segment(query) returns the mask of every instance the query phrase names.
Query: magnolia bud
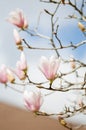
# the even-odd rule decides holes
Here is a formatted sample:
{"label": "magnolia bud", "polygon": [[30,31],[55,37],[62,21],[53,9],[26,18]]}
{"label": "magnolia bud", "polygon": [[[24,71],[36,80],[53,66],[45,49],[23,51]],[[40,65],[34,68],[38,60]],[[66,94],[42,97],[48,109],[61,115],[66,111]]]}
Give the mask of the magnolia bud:
{"label": "magnolia bud", "polygon": [[70,59],[70,64],[72,69],[75,69],[76,67],[75,61],[74,60],[72,56]]}
{"label": "magnolia bud", "polygon": [[17,68],[16,67],[15,73],[20,80],[25,80],[26,78],[25,72]]}
{"label": "magnolia bud", "polygon": [[7,77],[9,82],[12,83],[15,81],[15,78],[11,70],[9,69],[7,69]]}
{"label": "magnolia bud", "polygon": [[14,28],[13,33],[16,45],[21,45],[22,41],[17,30],[15,29]]}
{"label": "magnolia bud", "polygon": [[86,31],[85,26],[81,23],[79,21],[78,25],[79,29],[83,32],[85,32]]}
{"label": "magnolia bud", "polygon": [[8,81],[7,74],[7,70],[6,72],[7,68],[3,63],[2,66],[0,68],[0,83],[6,84]]}
{"label": "magnolia bud", "polygon": [[27,71],[27,61],[24,53],[22,51],[21,54],[20,59],[21,60],[17,61],[16,66],[17,68],[23,71]]}

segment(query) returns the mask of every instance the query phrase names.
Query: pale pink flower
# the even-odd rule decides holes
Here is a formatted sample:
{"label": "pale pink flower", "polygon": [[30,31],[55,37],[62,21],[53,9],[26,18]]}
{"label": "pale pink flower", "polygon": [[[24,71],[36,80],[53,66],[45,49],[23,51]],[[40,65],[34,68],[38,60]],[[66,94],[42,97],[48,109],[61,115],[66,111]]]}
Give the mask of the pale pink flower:
{"label": "pale pink flower", "polygon": [[18,77],[20,80],[24,80],[26,77],[25,72],[17,68],[16,67],[15,73]]}
{"label": "pale pink flower", "polygon": [[24,80],[26,78],[27,68],[27,62],[25,56],[23,52],[21,52],[21,56],[19,61],[17,61],[16,66],[15,74],[17,75],[20,80]]}
{"label": "pale pink flower", "polygon": [[26,71],[27,69],[27,62],[25,56],[23,52],[21,52],[21,56],[19,61],[17,61],[16,66],[19,70]]}
{"label": "pale pink flower", "polygon": [[6,69],[7,71],[7,67],[3,64],[0,69],[0,83],[2,83],[6,84],[8,81],[7,74]]}
{"label": "pale pink flower", "polygon": [[15,78],[12,71],[11,70],[7,68],[7,77],[9,82],[12,83],[15,81]]}
{"label": "pale pink flower", "polygon": [[26,17],[24,15],[23,11],[20,9],[15,9],[17,10],[13,11],[9,14],[9,18],[7,20],[11,23],[17,26],[18,27],[23,29],[28,27],[28,23]]}
{"label": "pale pink flower", "polygon": [[14,38],[16,45],[21,45],[22,41],[17,30],[15,28],[13,31]]}
{"label": "pale pink flower", "polygon": [[54,80],[56,77],[57,71],[59,68],[60,60],[53,56],[52,56],[48,59],[44,56],[41,57],[41,58],[39,67],[42,72],[48,80]]}
{"label": "pale pink flower", "polygon": [[28,93],[26,90],[24,93],[24,102],[27,109],[31,111],[35,112],[39,110],[43,102],[43,98],[40,91],[36,92],[31,91],[31,92]]}

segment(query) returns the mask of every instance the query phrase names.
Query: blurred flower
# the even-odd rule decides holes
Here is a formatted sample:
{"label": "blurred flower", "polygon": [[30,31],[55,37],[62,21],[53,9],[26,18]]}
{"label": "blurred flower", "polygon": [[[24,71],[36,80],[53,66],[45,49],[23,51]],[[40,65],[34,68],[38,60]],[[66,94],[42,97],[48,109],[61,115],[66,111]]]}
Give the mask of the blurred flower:
{"label": "blurred flower", "polygon": [[0,69],[0,83],[2,83],[6,84],[8,81],[6,69],[7,69],[5,65],[3,64]]}
{"label": "blurred flower", "polygon": [[27,68],[27,62],[25,56],[23,52],[21,52],[21,56],[19,61],[17,61],[16,66],[15,74],[19,77],[20,80],[24,80],[26,78]]}
{"label": "blurred flower", "polygon": [[15,73],[18,77],[20,80],[24,80],[26,77],[25,72],[21,70],[18,68],[16,68]]}
{"label": "blurred flower", "polygon": [[15,78],[11,70],[7,68],[7,77],[9,82],[12,83],[15,81]]}
{"label": "blurred flower", "polygon": [[28,93],[26,90],[24,93],[24,102],[27,109],[34,112],[37,112],[40,108],[43,102],[43,98],[40,91],[36,92],[32,92],[32,91]]}
{"label": "blurred flower", "polygon": [[22,29],[24,29],[28,27],[28,23],[26,17],[24,15],[23,11],[20,9],[15,9],[17,10],[13,11],[9,14],[9,18],[7,20],[11,23]]}
{"label": "blurred flower", "polygon": [[23,52],[21,52],[21,56],[19,61],[16,63],[16,67],[21,70],[26,72],[27,70],[27,62],[25,56]]}
{"label": "blurred flower", "polygon": [[17,30],[15,28],[13,31],[14,38],[16,45],[21,45],[22,41]]}
{"label": "blurred flower", "polygon": [[53,56],[51,56],[48,60],[46,57],[42,56],[41,58],[39,67],[42,72],[48,80],[54,80],[55,79],[57,75],[56,74],[59,67],[60,61],[60,60]]}

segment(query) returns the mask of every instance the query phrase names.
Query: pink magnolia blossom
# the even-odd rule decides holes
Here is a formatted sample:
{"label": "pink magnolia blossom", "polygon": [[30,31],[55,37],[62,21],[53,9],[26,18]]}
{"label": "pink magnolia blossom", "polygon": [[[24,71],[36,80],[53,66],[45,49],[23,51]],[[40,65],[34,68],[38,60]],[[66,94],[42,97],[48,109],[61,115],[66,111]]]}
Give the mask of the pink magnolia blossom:
{"label": "pink magnolia blossom", "polygon": [[7,68],[7,77],[9,82],[12,83],[15,81],[15,78],[12,71],[11,70]]}
{"label": "pink magnolia blossom", "polygon": [[60,61],[60,60],[53,56],[52,56],[48,59],[44,56],[41,57],[41,58],[39,67],[42,72],[48,80],[54,80],[56,78],[56,74],[59,67]]}
{"label": "pink magnolia blossom", "polygon": [[34,92],[32,91],[28,93],[26,90],[24,93],[24,102],[27,109],[31,111],[35,112],[39,110],[43,102],[43,98],[41,94],[41,92],[37,91],[39,92]]}
{"label": "pink magnolia blossom", "polygon": [[18,77],[20,80],[24,80],[26,77],[25,72],[17,68],[16,67],[15,73]]}
{"label": "pink magnolia blossom", "polygon": [[23,52],[21,52],[21,56],[19,61],[17,61],[16,66],[15,74],[17,75],[20,80],[24,80],[26,78],[27,68],[27,62],[25,56]]}
{"label": "pink magnolia blossom", "polygon": [[9,14],[9,18],[7,20],[11,23],[17,26],[18,27],[23,29],[28,27],[28,23],[26,17],[24,15],[23,11],[20,9],[15,9],[17,10],[13,11]]}
{"label": "pink magnolia blossom", "polygon": [[14,38],[16,45],[21,45],[22,41],[17,30],[15,28],[13,31]]}
{"label": "pink magnolia blossom", "polygon": [[5,65],[3,64],[0,69],[0,83],[2,83],[6,84],[8,81],[6,69],[7,69]]}
{"label": "pink magnolia blossom", "polygon": [[23,52],[21,52],[21,56],[19,61],[17,61],[16,66],[19,70],[26,71],[27,69],[27,62],[25,56]]}

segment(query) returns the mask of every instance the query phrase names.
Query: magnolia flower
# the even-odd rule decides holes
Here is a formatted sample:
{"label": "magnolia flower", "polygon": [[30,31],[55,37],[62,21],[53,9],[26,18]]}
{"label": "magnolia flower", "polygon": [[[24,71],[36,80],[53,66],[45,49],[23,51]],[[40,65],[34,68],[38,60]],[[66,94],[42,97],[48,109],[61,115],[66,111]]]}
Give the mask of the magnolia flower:
{"label": "magnolia flower", "polygon": [[60,62],[61,61],[53,56],[51,56],[48,60],[46,57],[42,56],[41,58],[39,67],[42,72],[48,80],[54,80],[56,78],[56,74],[59,67]]}
{"label": "magnolia flower", "polygon": [[27,62],[25,56],[23,52],[21,52],[21,56],[19,61],[17,61],[16,66],[15,74],[17,75],[20,80],[24,80],[26,78],[27,66]]}
{"label": "magnolia flower", "polygon": [[11,70],[7,68],[7,77],[9,82],[12,83],[15,81],[15,78]]}
{"label": "magnolia flower", "polygon": [[6,69],[7,69],[5,65],[3,64],[0,69],[0,83],[2,83],[6,84],[8,81],[8,79]]}
{"label": "magnolia flower", "polygon": [[20,80],[24,80],[26,77],[25,72],[17,68],[16,67],[15,73],[18,77]]}
{"label": "magnolia flower", "polygon": [[17,30],[15,28],[13,31],[14,38],[16,45],[21,45],[22,41]]}
{"label": "magnolia flower", "polygon": [[27,62],[25,56],[23,52],[21,52],[21,56],[19,61],[16,63],[16,67],[20,70],[25,71],[27,70]]}
{"label": "magnolia flower", "polygon": [[43,98],[40,91],[36,92],[34,92],[32,91],[28,93],[26,90],[24,93],[24,102],[27,109],[33,112],[37,112],[40,108],[43,102]]}
{"label": "magnolia flower", "polygon": [[9,14],[9,18],[7,20],[11,23],[15,25],[20,28],[24,29],[28,27],[28,23],[26,17],[24,15],[23,11],[20,9],[15,9],[17,10],[13,11]]}

